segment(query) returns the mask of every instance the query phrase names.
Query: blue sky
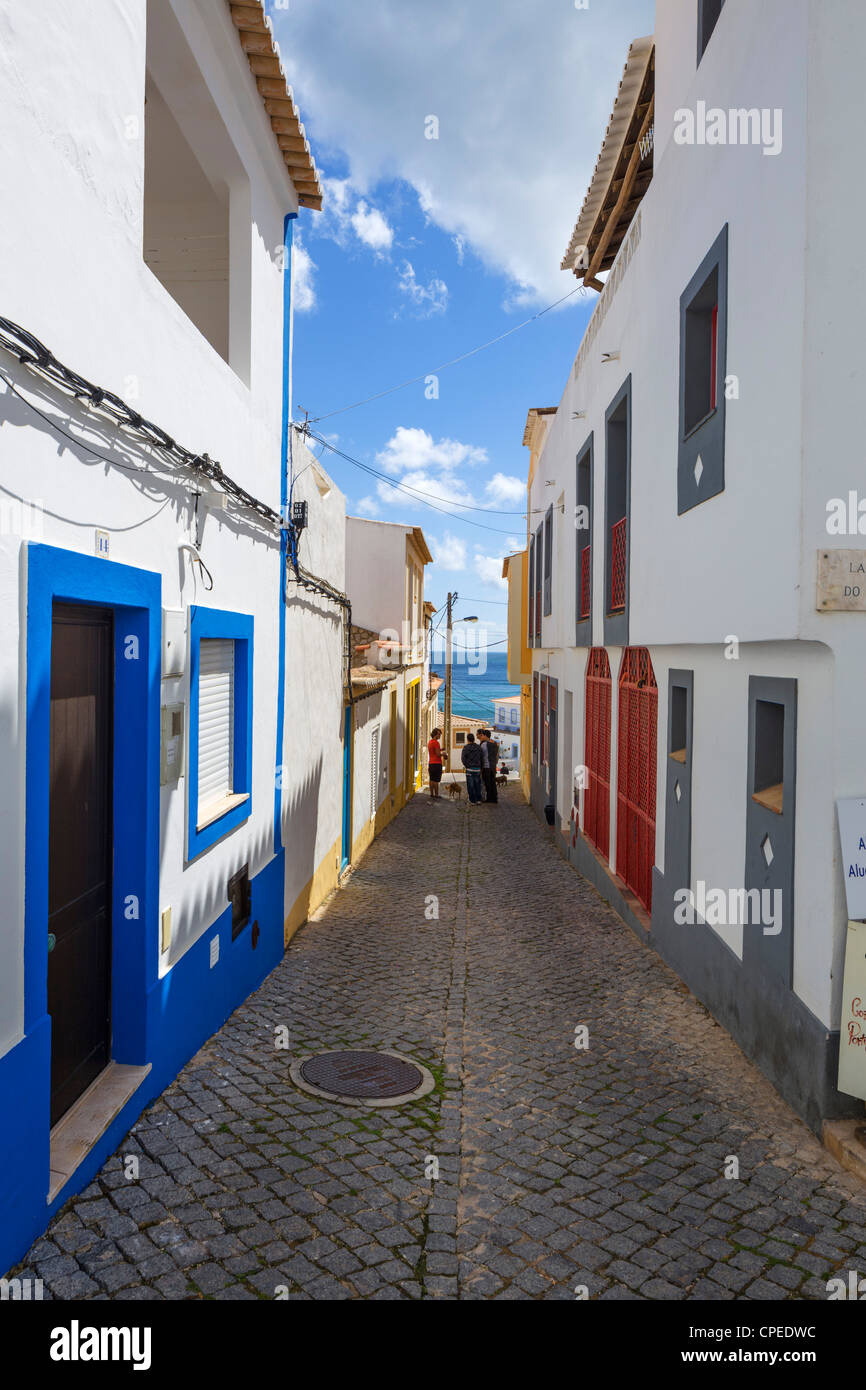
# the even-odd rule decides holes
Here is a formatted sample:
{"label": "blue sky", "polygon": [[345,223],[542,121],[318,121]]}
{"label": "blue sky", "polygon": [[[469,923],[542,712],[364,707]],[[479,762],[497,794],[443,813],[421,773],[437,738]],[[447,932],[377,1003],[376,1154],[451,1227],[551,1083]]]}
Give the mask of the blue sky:
{"label": "blue sky", "polygon": [[491,643],[505,635],[501,557],[525,544],[524,492],[528,455],[521,442],[528,408],[557,404],[597,295],[579,290],[563,305],[484,351],[438,374],[438,398],[423,381],[340,414],[341,408],[417,376],[513,328],[579,286],[559,265],[597,159],[630,41],[653,30],[652,0],[592,0],[581,10],[571,0],[499,0],[494,7],[457,0],[379,0],[368,6],[344,0],[268,0],[277,39],[325,187],[323,212],[302,211],[297,226],[294,414],[323,418],[313,427],[341,450],[423,495],[408,495],[324,450],[321,461],[347,495],[349,513],[422,526],[437,562],[426,570],[426,596],[439,606],[450,588],[462,596],[456,612],[479,614]]}

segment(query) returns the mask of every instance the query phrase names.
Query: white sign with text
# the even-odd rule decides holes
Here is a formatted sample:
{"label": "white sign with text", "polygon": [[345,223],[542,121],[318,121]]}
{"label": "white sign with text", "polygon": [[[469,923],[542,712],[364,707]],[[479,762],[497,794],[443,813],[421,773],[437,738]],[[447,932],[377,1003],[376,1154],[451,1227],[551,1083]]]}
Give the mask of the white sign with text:
{"label": "white sign with text", "polygon": [[837,807],[848,918],[855,921],[866,920],[866,798],[862,797],[838,798]]}

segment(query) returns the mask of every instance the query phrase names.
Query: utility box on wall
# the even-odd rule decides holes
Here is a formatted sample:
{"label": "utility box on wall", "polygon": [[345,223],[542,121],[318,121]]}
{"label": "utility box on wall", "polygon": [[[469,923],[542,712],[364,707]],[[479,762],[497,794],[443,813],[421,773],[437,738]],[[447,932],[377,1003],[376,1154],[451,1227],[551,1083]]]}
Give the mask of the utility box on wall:
{"label": "utility box on wall", "polygon": [[179,677],[184,675],[186,660],[186,625],[187,615],[185,609],[163,609],[162,620],[162,678]]}
{"label": "utility box on wall", "polygon": [[183,772],[184,756],[184,705],[180,703],[163,706],[161,710],[160,781],[161,787],[177,782]]}

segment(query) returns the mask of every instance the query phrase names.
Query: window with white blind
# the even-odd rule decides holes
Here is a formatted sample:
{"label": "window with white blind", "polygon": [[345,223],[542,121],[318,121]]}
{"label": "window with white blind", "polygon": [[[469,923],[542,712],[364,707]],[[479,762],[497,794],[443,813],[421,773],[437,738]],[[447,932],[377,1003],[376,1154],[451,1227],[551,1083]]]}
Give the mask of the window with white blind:
{"label": "window with white blind", "polygon": [[378,791],[380,744],[380,728],[378,724],[372,731],[371,746],[370,781],[370,813],[371,819],[375,819],[378,802]]}
{"label": "window with white blind", "polygon": [[234,665],[235,643],[229,639],[206,639],[201,641],[199,654],[198,791],[197,822],[199,826],[234,793]]}
{"label": "window with white blind", "polygon": [[191,609],[191,671],[189,741],[188,857],[189,861],[248,819],[251,813],[252,766],[253,617],[246,615],[196,606]]}

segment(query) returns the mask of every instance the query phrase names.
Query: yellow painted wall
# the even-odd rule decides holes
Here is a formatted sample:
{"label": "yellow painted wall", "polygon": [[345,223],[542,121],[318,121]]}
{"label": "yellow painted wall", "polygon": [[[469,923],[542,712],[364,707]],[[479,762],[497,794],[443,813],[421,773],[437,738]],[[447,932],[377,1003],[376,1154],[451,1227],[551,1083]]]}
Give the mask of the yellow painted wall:
{"label": "yellow painted wall", "polygon": [[368,819],[352,842],[351,862],[353,866],[363,855],[373,841],[404,807],[406,800],[402,787],[393,795],[386,795],[376,814],[375,820]]}
{"label": "yellow painted wall", "polygon": [[528,590],[528,552],[508,556],[506,563],[508,586],[508,679],[511,684],[523,684],[531,678],[532,666],[531,650],[528,644],[529,599]]}
{"label": "yellow painted wall", "polygon": [[531,791],[530,773],[531,765],[532,735],[532,689],[531,684],[521,686],[521,735],[519,769],[521,785],[525,798],[529,802]]}
{"label": "yellow painted wall", "polygon": [[292,937],[299,928],[337,886],[339,878],[339,868],[342,844],[342,836],[340,836],[319,864],[310,880],[295,901],[284,921],[284,944],[287,946]]}

